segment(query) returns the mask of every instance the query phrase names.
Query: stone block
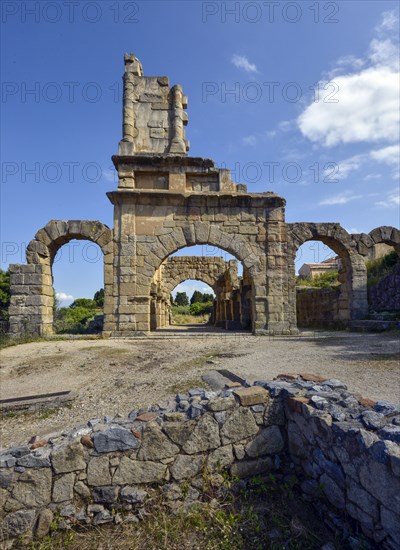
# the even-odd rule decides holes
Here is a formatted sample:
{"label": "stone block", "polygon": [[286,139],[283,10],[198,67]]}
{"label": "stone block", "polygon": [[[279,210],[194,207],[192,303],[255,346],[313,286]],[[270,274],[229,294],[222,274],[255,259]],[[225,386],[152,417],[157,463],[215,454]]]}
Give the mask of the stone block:
{"label": "stone block", "polygon": [[239,399],[241,406],[248,406],[265,403],[269,401],[269,392],[263,388],[259,386],[253,386],[248,388],[241,388],[233,392],[235,396]]}
{"label": "stone block", "polygon": [[52,500],[57,503],[62,502],[68,501],[72,501],[73,497],[73,493],[75,481],[75,473],[69,473],[62,476],[54,481],[52,496]]}
{"label": "stone block", "polygon": [[155,483],[164,480],[166,474],[167,466],[153,461],[140,461],[132,460],[125,456],[122,456],[119,464],[113,478],[113,483],[119,485],[127,485],[147,483]]}
{"label": "stone block", "polygon": [[87,472],[87,482],[89,485],[96,486],[111,485],[111,479],[109,461],[109,456],[104,456],[102,457],[92,457],[88,463]]}

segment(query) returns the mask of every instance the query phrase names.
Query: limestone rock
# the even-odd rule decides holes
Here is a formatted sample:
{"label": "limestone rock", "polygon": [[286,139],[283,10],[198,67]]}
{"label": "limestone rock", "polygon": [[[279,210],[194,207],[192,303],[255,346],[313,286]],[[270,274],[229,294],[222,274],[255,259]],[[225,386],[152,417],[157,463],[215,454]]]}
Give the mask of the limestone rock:
{"label": "limestone rock", "polygon": [[208,410],[213,412],[217,412],[229,410],[235,408],[237,405],[236,401],[233,396],[228,397],[217,397],[209,401],[207,405]]}
{"label": "limestone rock", "polygon": [[277,454],[284,448],[284,441],[278,426],[270,426],[261,430],[259,434],[246,446],[246,453],[253,458],[268,454]]}
{"label": "limestone rock", "polygon": [[345,509],[345,499],[343,491],[339,487],[331,477],[324,473],[320,479],[320,483],[322,484],[323,490],[327,498],[332,505],[339,509]]}
{"label": "limestone rock", "polygon": [[138,459],[143,460],[158,460],[175,456],[179,451],[179,447],[170,441],[170,439],[162,432],[160,426],[155,422],[150,422],[147,426],[143,434],[142,442],[138,455]]}
{"label": "limestone rock", "polygon": [[150,483],[162,481],[165,476],[167,467],[165,465],[149,461],[136,461],[123,456],[120,461],[120,463],[114,475],[113,482],[119,485],[131,484]]}
{"label": "limestone rock", "polygon": [[74,471],[84,470],[86,467],[86,463],[84,459],[84,450],[82,445],[79,440],[75,440],[75,441],[62,445],[53,451],[50,456],[52,465],[55,473],[68,473]]}
{"label": "limestone rock", "polygon": [[[219,447],[220,443],[219,430],[219,424],[211,415],[206,414],[197,421],[189,437],[182,447],[185,453],[193,454]],[[251,416],[250,410],[249,412]]]}
{"label": "limestone rock", "polygon": [[90,498],[91,494],[89,488],[81,481],[77,481],[74,487],[74,490],[82,499],[87,500]]}
{"label": "limestone rock", "polygon": [[71,472],[62,476],[54,481],[53,492],[53,501],[58,502],[71,501],[73,498],[73,492],[75,480],[75,473]]}
{"label": "limestone rock", "polygon": [[254,435],[258,432],[258,427],[250,410],[245,408],[239,408],[229,416],[221,430],[221,435],[222,443],[226,444],[238,441]]}
{"label": "limestone rock", "polygon": [[240,478],[245,478],[264,473],[271,471],[273,468],[273,461],[268,457],[260,459],[252,460],[244,460],[233,464],[230,470],[232,476],[236,476]]}
{"label": "limestone rock", "polygon": [[210,454],[207,461],[207,466],[210,471],[214,471],[219,470],[231,465],[235,459],[233,453],[232,445],[227,445],[217,449]]}
{"label": "limestone rock", "polygon": [[203,456],[198,456],[178,455],[170,469],[171,474],[175,480],[179,481],[180,480],[195,477],[201,470],[203,462]]}
{"label": "limestone rock", "polygon": [[111,477],[109,467],[109,456],[103,456],[101,457],[92,457],[88,463],[87,472],[87,484],[94,486],[111,485]]}
{"label": "limestone rock", "polygon": [[19,476],[18,480],[15,484],[12,491],[12,497],[24,506],[29,508],[33,508],[46,505],[50,502],[51,496],[52,474],[50,468],[34,470],[27,470]]}
{"label": "limestone rock", "polygon": [[51,524],[53,520],[53,512],[49,509],[43,509],[39,514],[37,522],[35,529],[35,536],[40,539],[46,536],[49,532]]}
{"label": "limestone rock", "polygon": [[194,428],[194,421],[189,422],[168,422],[163,425],[163,430],[173,442],[181,446],[187,441]]}

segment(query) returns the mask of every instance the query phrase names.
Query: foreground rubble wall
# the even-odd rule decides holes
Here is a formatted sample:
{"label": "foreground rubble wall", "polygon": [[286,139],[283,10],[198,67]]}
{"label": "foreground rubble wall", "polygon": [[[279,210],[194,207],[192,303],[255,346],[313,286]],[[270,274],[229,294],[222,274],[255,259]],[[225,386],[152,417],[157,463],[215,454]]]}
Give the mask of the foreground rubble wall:
{"label": "foreground rubble wall", "polygon": [[78,524],[89,525],[136,520],[148,496],[149,486],[162,485],[165,494],[175,494],[182,482],[196,486],[203,478],[205,472],[217,482],[224,469],[240,479],[285,468],[296,474],[304,497],[317,503],[319,511],[327,510],[324,517],[337,518],[350,517],[357,522],[364,534],[383,548],[396,549],[400,535],[400,408],[385,401],[374,402],[349,392],[343,382],[304,375],[283,375],[273,382],[259,381],[255,385],[216,392],[196,388],[165,404],[131,412],[127,419],[95,419],[69,432],[24,446],[4,450],[0,456],[1,532],[3,542],[47,535],[55,514],[65,528]]}

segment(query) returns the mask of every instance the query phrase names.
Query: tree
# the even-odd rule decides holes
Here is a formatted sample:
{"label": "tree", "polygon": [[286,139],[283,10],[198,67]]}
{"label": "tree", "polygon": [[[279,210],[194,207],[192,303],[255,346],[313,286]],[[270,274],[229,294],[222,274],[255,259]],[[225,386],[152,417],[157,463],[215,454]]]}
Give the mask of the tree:
{"label": "tree", "polygon": [[204,293],[202,297],[202,302],[205,303],[212,302],[214,301],[214,297],[213,294],[209,293]]}
{"label": "tree", "polygon": [[192,295],[190,302],[191,305],[195,303],[199,303],[203,301],[203,295],[200,291],[196,290],[195,290]]}
{"label": "tree", "polygon": [[99,289],[94,295],[93,299],[97,306],[97,307],[102,308],[104,305],[104,288]]}
{"label": "tree", "polygon": [[9,271],[4,271],[0,269],[0,330],[7,330],[7,325],[9,316],[8,314],[8,310],[10,303],[10,276]]}
{"label": "tree", "polygon": [[90,309],[94,309],[98,306],[94,300],[86,298],[78,298],[69,306],[70,309],[81,308]]}
{"label": "tree", "polygon": [[189,300],[187,295],[186,292],[177,292],[175,299],[175,304],[178,306],[185,306],[189,305]]}

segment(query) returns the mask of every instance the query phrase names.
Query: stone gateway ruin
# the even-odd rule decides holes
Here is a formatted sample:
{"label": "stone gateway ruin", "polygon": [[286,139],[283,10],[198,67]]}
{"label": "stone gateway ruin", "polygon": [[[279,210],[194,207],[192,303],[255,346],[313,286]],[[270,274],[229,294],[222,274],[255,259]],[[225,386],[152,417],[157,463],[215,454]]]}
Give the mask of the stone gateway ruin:
{"label": "stone gateway ruin", "polygon": [[[213,322],[226,328],[248,329],[261,334],[292,334],[297,331],[295,273],[295,256],[299,247],[308,240],[318,240],[329,246],[340,258],[340,287],[333,319],[345,326],[366,316],[368,309],[365,259],[370,249],[380,243],[389,244],[400,253],[400,231],[386,226],[376,228],[368,234],[350,234],[337,223],[285,223],[285,200],[273,192],[249,193],[245,184],[236,184],[231,180],[229,170],[217,168],[212,160],[188,156],[189,145],[183,128],[188,124],[187,99],[180,85],[171,86],[166,76],[144,76],[141,62],[133,55],[125,55],[123,106],[123,135],[113,162],[118,173],[118,189],[106,193],[114,208],[114,228],[110,228],[99,221],[81,220],[52,220],[37,232],[27,248],[27,265],[10,265],[11,279],[10,331],[14,337],[26,333],[46,335],[52,334],[54,297],[52,267],[56,253],[61,246],[73,239],[89,240],[99,245],[104,255],[104,336],[122,336],[148,332],[167,325],[169,321],[169,294],[174,286],[187,278],[195,278],[210,284],[216,295]],[[239,280],[234,262],[227,264],[216,259],[168,258],[182,248],[205,244],[225,250],[243,264],[243,275]]]}

